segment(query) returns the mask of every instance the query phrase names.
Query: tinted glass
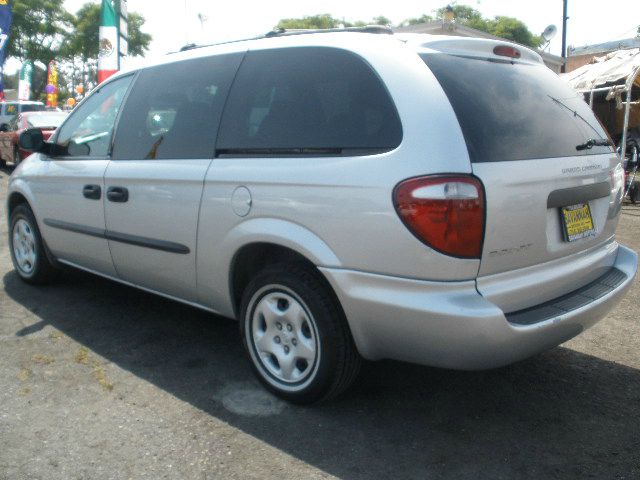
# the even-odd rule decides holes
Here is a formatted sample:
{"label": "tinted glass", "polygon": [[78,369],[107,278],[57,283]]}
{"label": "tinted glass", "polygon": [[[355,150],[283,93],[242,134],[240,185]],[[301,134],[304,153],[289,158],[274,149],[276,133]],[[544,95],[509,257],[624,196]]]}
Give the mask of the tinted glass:
{"label": "tinted glass", "polygon": [[108,83],[92,93],[69,117],[68,121],[62,126],[56,140],[55,154],[63,156],[78,156],[103,157],[108,155],[114,125],[120,106],[132,79],[131,75]]}
{"label": "tinted glass", "polygon": [[67,115],[61,112],[59,113],[52,112],[50,113],[37,114],[26,116],[27,120],[27,126],[30,127],[39,127],[37,128],[50,127],[55,128],[59,126],[66,117]]}
{"label": "tinted glass", "polygon": [[587,105],[581,97],[545,66],[458,57],[442,54],[431,54],[421,56],[436,77],[446,93],[456,114],[464,135],[472,162],[488,162],[584,155],[611,152],[613,148],[606,146],[579,151],[575,148],[590,139],[606,139],[607,135]]}
{"label": "tinted glass", "polygon": [[44,111],[45,109],[45,105],[43,104],[22,104],[20,107],[21,112],[40,111]]}
{"label": "tinted glass", "polygon": [[241,59],[241,53],[183,61],[142,70],[132,89],[122,113],[115,140],[112,158],[117,160],[130,159],[186,159],[213,158],[215,141],[220,119],[229,88]]}
{"label": "tinted glass", "polygon": [[231,91],[222,122],[218,144],[218,150],[227,152],[278,149],[327,149],[332,150],[359,149],[389,150],[398,146],[402,138],[402,129],[395,107],[380,79],[364,60],[353,54],[339,49],[315,47],[249,52],[241,66]]}

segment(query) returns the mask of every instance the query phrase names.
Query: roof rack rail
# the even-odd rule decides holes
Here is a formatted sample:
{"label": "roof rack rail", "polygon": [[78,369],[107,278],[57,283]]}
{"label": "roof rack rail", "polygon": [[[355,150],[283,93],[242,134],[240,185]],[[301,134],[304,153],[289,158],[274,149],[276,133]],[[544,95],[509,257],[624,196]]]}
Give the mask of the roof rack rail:
{"label": "roof rack rail", "polygon": [[186,44],[177,52],[168,52],[170,54],[219,45],[234,43],[265,38],[321,33],[348,32],[352,32],[393,35],[393,32],[390,27],[379,25],[368,25],[360,27],[332,28],[326,29],[277,29],[260,36],[240,39],[232,40],[209,44],[200,45],[193,43]]}
{"label": "roof rack rail", "polygon": [[393,31],[390,27],[379,25],[368,25],[360,27],[330,28],[326,29],[286,29],[280,28],[269,32],[264,35],[265,38],[284,36],[300,35],[320,33],[352,32],[393,35]]}
{"label": "roof rack rail", "polygon": [[231,40],[219,42],[208,44],[199,44],[191,43],[187,44],[182,47],[177,51],[173,52],[168,52],[168,54],[173,54],[186,51],[203,48],[226,44],[237,43],[245,41],[254,40],[260,39],[266,37],[263,35],[259,35],[261,36],[254,37]]}

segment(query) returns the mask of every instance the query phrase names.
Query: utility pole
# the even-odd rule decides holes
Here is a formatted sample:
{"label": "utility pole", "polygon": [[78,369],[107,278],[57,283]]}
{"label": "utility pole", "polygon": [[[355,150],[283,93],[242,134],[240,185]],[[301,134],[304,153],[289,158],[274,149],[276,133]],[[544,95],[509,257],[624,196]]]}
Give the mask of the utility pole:
{"label": "utility pole", "polygon": [[[563,0],[563,16],[562,39],[562,58],[566,61],[566,38],[567,22],[568,18],[567,14],[568,10],[568,0]],[[561,72],[564,73],[566,68],[566,63],[562,63]]]}

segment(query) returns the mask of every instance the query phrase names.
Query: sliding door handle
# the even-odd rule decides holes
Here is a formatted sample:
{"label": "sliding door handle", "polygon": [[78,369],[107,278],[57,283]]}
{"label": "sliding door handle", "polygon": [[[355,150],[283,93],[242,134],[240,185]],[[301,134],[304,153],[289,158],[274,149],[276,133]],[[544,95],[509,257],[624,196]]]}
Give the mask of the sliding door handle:
{"label": "sliding door handle", "polygon": [[128,201],[128,192],[127,188],[116,186],[112,187],[107,187],[107,196],[108,200],[112,202],[123,203]]}

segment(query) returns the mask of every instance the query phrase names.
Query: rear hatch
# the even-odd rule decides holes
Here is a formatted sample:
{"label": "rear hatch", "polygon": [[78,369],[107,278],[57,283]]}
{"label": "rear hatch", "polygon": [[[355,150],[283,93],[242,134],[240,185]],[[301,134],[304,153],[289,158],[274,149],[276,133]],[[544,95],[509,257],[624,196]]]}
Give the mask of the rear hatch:
{"label": "rear hatch", "polygon": [[[523,47],[487,40],[449,39],[424,44],[420,55],[438,80],[448,97],[460,123],[468,149],[473,173],[484,183],[486,200],[486,221],[479,276],[486,276],[543,263],[595,248],[611,239],[614,234],[620,202],[622,175],[618,159],[603,128],[581,97],[544,65],[536,53]],[[567,284],[566,291],[588,282],[589,273],[576,271],[572,286]]]}

